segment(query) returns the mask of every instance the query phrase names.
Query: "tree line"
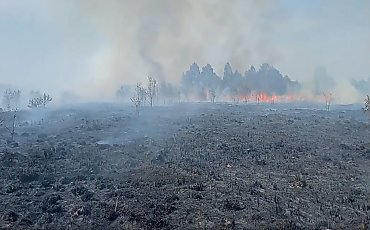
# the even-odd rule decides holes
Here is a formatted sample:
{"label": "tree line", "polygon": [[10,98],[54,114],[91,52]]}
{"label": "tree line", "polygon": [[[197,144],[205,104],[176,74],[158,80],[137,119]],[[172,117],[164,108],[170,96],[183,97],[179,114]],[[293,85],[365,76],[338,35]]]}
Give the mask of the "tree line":
{"label": "tree line", "polygon": [[[237,70],[233,70],[230,64],[226,63],[222,77],[218,76],[215,72],[212,66],[208,64],[201,68],[196,62],[190,65],[189,69],[182,74],[180,85],[175,87],[172,83],[160,82],[156,85],[156,99],[166,101],[177,100],[196,101],[209,101],[213,102],[218,98],[223,98],[219,100],[234,100],[248,97],[252,94],[256,95],[262,93],[269,96],[278,95],[284,95],[298,93],[302,87],[299,82],[291,80],[287,75],[283,76],[278,69],[267,63],[262,64],[257,70],[253,65],[242,74]],[[129,99],[139,88],[135,86],[122,85],[117,92],[117,97]],[[153,98],[151,103],[153,105]]]}
{"label": "tree line", "polygon": [[[21,106],[22,91],[18,89],[14,89],[8,88],[3,92],[1,104],[3,106],[0,106],[0,111],[14,111],[18,110]],[[29,94],[29,98],[28,102],[27,107],[32,109],[39,108],[45,108],[53,99],[49,94],[45,93],[41,93],[38,91],[31,91]]]}
{"label": "tree line", "polygon": [[181,84],[181,92],[186,97],[195,97],[199,100],[206,100],[207,98],[214,101],[215,94],[224,97],[240,97],[248,95],[252,93],[264,93],[268,95],[285,95],[291,93],[295,93],[299,91],[301,86],[297,81],[292,81],[288,76],[284,76],[276,68],[271,65],[266,63],[262,64],[258,70],[253,65],[243,74],[236,70],[234,71],[229,63],[226,64],[224,68],[223,76],[221,77],[216,74],[210,64],[208,64],[201,69],[196,63],[193,63],[187,71],[182,75]]}

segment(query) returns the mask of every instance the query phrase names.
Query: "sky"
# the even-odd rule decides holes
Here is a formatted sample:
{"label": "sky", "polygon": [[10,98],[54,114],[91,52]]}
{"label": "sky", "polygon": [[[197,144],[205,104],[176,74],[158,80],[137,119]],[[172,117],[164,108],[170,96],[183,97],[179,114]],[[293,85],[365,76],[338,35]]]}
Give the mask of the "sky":
{"label": "sky", "polygon": [[132,84],[145,81],[146,77],[150,75],[162,81],[178,83],[183,72],[187,70],[192,62],[196,62],[200,65],[211,64],[220,76],[227,61],[242,73],[252,65],[257,67],[266,62],[272,64],[284,74],[309,86],[318,69],[323,69],[336,83],[335,94],[339,101],[350,103],[359,100],[362,96],[357,93],[349,83],[349,79],[366,79],[370,77],[370,1],[363,0],[196,0],[28,0],[0,0],[0,84],[49,92],[51,94],[76,94],[83,98],[92,100],[111,97],[121,84]]}

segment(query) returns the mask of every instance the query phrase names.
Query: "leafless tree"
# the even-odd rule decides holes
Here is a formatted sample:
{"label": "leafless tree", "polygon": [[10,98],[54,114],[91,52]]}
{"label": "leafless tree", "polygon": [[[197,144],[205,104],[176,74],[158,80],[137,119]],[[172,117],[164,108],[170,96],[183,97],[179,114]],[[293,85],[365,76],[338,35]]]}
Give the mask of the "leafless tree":
{"label": "leafless tree", "polygon": [[42,103],[43,107],[46,107],[47,104],[52,101],[53,98],[48,94],[44,93],[43,95],[43,99]]}
{"label": "leafless tree", "polygon": [[20,98],[21,94],[21,91],[19,90],[14,90],[8,89],[4,92],[3,99],[3,103],[5,107],[8,111],[12,110],[12,108],[16,110],[19,105]]}
{"label": "leafless tree", "polygon": [[330,108],[332,103],[333,97],[332,93],[325,93],[323,94],[325,99],[325,103],[326,111],[330,111]]}
{"label": "leafless tree", "polygon": [[120,86],[120,87],[116,92],[116,98],[120,100],[118,101],[125,102],[128,100],[130,100],[130,98],[132,95],[134,91],[136,86],[134,85],[130,85],[124,84]]}
{"label": "leafless tree", "polygon": [[5,127],[10,133],[12,141],[13,139],[14,141],[15,129],[15,122],[17,115],[16,111],[15,111],[12,117],[12,119],[11,126],[9,127],[5,126]]}
{"label": "leafless tree", "polygon": [[369,118],[369,123],[370,121],[370,96],[368,95],[367,95],[365,100],[363,101],[365,102],[364,106],[363,111],[368,114]]}
{"label": "leafless tree", "polygon": [[52,101],[53,98],[48,94],[44,93],[44,94],[33,98],[29,100],[29,104],[28,107],[31,108],[37,108],[41,107],[45,108],[48,103]]}
{"label": "leafless tree", "polygon": [[146,92],[145,88],[139,83],[138,83],[135,89],[135,94],[130,98],[135,107],[136,114],[139,118],[139,108],[143,103],[145,101],[147,93]]}
{"label": "leafless tree", "polygon": [[260,104],[262,101],[262,93],[257,93],[256,96],[256,100],[257,104]]}
{"label": "leafless tree", "polygon": [[17,115],[17,110],[15,110],[13,116],[12,115],[12,120],[10,126],[9,126],[5,124],[5,120],[4,117],[0,117],[0,126],[6,127],[4,128],[7,130],[8,130],[11,136],[11,139],[14,140],[15,131],[16,123],[15,123]]}
{"label": "leafless tree", "polygon": [[152,78],[154,77],[148,76],[148,83],[147,94],[150,106],[152,107],[153,105],[154,98],[156,97],[157,93],[157,83],[156,79]]}
{"label": "leafless tree", "polygon": [[249,101],[248,95],[244,95],[243,98],[243,102],[246,104],[248,104],[248,99]]}
{"label": "leafless tree", "polygon": [[210,89],[209,91],[209,95],[212,103],[216,102],[215,101],[216,95],[216,91],[214,89]]}
{"label": "leafless tree", "polygon": [[1,111],[0,113],[0,126],[2,126],[3,125],[5,120],[4,119],[2,116],[1,112],[2,113]]}
{"label": "leafless tree", "polygon": [[363,108],[364,112],[370,112],[370,97],[368,94],[367,97],[364,101],[365,101],[365,107]]}
{"label": "leafless tree", "polygon": [[157,98],[163,99],[163,104],[170,103],[174,101],[175,100],[179,100],[180,96],[180,93],[178,89],[170,83],[162,82],[158,85]]}

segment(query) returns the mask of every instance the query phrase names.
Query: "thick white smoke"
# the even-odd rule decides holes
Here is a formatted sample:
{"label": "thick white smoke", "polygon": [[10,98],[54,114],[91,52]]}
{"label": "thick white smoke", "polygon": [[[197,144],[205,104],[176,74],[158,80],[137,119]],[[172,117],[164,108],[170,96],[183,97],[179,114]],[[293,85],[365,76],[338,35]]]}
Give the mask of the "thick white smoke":
{"label": "thick white smoke", "polygon": [[[121,84],[130,84],[144,81],[148,75],[170,82],[179,82],[182,72],[187,70],[191,63],[196,62],[201,66],[210,63],[220,76],[226,62],[230,62],[234,68],[244,72],[251,65],[257,66],[266,62],[272,64],[295,80],[310,82],[318,65],[325,65],[335,80],[340,91],[352,92],[346,79],[368,78],[370,73],[369,57],[370,49],[364,42],[370,40],[370,33],[364,33],[369,26],[369,3],[365,1],[356,1],[352,4],[347,1],[304,1],[298,4],[293,1],[273,0],[125,0],[31,0],[27,1],[13,0],[0,1],[0,47],[2,51],[0,55],[0,84],[9,84],[47,91],[54,94],[65,92],[66,96],[76,94],[85,99],[95,99],[108,98],[114,94]],[[347,12],[351,17],[343,17],[343,12]],[[356,97],[346,97],[351,99],[346,101],[353,101]]]}
{"label": "thick white smoke", "polygon": [[82,95],[94,98],[104,96],[109,96],[123,83],[133,83],[145,80],[148,75],[171,82],[179,82],[182,72],[188,68],[189,64],[195,61],[201,64],[211,63],[221,73],[224,64],[229,61],[237,68],[244,69],[251,63],[273,62],[277,56],[265,41],[264,31],[268,30],[268,16],[273,2],[235,0],[231,1],[191,0],[178,1],[166,0],[143,0],[139,1],[129,0],[112,0],[108,1],[92,0],[81,0],[79,1],[60,1],[49,3],[51,17],[63,33],[70,46],[74,47],[85,40],[95,40],[90,46],[83,65],[75,82],[75,91],[80,90]]}

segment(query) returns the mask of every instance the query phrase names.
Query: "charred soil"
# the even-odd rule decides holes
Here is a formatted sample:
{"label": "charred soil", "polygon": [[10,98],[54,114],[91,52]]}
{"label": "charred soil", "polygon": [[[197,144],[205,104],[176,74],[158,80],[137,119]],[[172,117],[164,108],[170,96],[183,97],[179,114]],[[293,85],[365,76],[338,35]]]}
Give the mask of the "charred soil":
{"label": "charred soil", "polygon": [[29,111],[19,112],[13,141],[6,129],[0,129],[0,229],[367,229],[369,225],[370,203],[370,129],[361,110],[338,107],[329,112],[320,110],[274,105],[183,104],[166,107],[143,108],[138,119],[132,107],[112,105],[92,106],[39,112]]}

